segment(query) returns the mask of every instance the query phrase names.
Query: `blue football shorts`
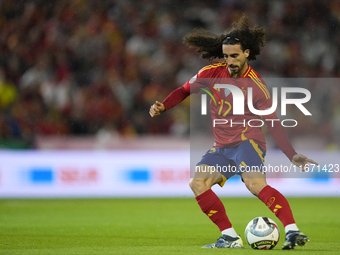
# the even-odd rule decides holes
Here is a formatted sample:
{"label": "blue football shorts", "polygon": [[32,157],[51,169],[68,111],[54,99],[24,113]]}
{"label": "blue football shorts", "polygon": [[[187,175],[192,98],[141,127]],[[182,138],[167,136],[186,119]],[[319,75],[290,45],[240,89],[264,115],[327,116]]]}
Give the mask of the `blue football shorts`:
{"label": "blue football shorts", "polygon": [[226,180],[236,174],[240,175],[245,172],[254,171],[263,171],[264,160],[266,152],[252,140],[246,140],[239,145],[235,147],[231,148],[213,148],[208,151],[196,165],[197,166],[204,164],[211,166],[214,166],[217,171],[221,173],[223,177],[223,181],[219,186],[223,186]]}

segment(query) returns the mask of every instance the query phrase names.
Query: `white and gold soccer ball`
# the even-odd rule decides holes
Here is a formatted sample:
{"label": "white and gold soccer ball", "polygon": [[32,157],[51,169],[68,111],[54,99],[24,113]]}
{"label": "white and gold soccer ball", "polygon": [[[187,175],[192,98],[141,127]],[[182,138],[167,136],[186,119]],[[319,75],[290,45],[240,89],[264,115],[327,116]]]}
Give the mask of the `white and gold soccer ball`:
{"label": "white and gold soccer ball", "polygon": [[279,240],[280,235],[279,229],[277,225],[272,219],[265,217],[257,217],[249,222],[245,230],[245,238],[250,247],[254,249],[265,250],[271,249],[275,247]]}

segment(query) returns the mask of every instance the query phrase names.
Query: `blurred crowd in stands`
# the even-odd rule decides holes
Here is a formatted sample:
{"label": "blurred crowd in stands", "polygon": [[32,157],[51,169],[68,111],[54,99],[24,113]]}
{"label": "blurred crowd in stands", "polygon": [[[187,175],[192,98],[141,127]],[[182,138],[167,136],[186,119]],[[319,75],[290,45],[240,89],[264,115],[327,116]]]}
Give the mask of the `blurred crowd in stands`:
{"label": "blurred crowd in stands", "polygon": [[[339,56],[340,38],[340,0],[315,0],[203,0],[199,1],[187,0],[104,0],[48,0],[1,0],[0,5],[0,141],[14,140],[23,142],[29,147],[34,146],[34,138],[38,135],[93,135],[113,137],[118,136],[137,136],[147,134],[165,134],[180,136],[189,136],[189,104],[188,100],[157,118],[151,118],[148,113],[150,107],[156,100],[161,101],[173,90],[183,84],[209,62],[202,60],[182,43],[183,36],[194,28],[203,27],[217,33],[223,33],[243,12],[248,15],[252,23],[267,28],[267,43],[257,60],[249,64],[263,77],[323,77],[340,77],[340,60]],[[327,137],[329,143],[339,143],[340,109],[340,87],[321,93],[321,88],[311,88],[311,93],[319,95],[316,108],[320,109],[319,118],[289,131],[291,136],[309,135]]]}

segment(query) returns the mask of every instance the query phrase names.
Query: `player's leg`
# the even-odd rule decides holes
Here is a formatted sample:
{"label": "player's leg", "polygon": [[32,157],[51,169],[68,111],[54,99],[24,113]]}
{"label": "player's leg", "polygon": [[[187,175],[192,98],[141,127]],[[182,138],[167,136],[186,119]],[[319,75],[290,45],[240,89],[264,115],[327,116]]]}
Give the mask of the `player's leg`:
{"label": "player's leg", "polygon": [[257,176],[264,174],[258,172],[256,173],[247,173],[241,174],[247,188],[249,189],[251,193],[258,197],[263,203],[267,205],[270,210],[277,216],[287,230],[298,230],[295,224],[295,222],[290,206],[286,198],[278,191],[271,186],[267,185],[265,177],[262,178]]}
{"label": "player's leg", "polygon": [[242,143],[242,149],[238,156],[240,167],[241,165],[248,171],[244,171],[241,175],[244,182],[249,191],[260,199],[264,203],[268,206],[268,207],[279,219],[284,224],[286,235],[286,241],[283,246],[283,249],[293,249],[295,245],[303,245],[308,241],[308,237],[299,231],[298,227],[296,225],[290,206],[286,198],[278,191],[267,184],[265,174],[261,173],[264,160],[265,153],[253,140]]}
{"label": "player's leg", "polygon": [[[229,229],[231,235],[235,237],[237,236],[236,232],[232,227],[232,225],[228,218],[226,214],[225,208],[223,204],[216,194],[211,189],[213,185],[223,183],[223,178],[221,174],[217,171],[216,171],[215,167],[204,164],[202,164],[196,167],[195,175],[191,179],[189,185],[195,195],[196,200],[201,209],[209,218],[220,230],[222,232]],[[209,171],[206,170],[209,169]]]}
{"label": "player's leg", "polygon": [[193,178],[190,179],[189,185],[193,192],[196,197],[202,194],[211,189],[212,186],[223,182],[223,178],[221,174],[217,171],[215,167],[206,164],[202,164],[197,166],[196,167],[195,172]]}
{"label": "player's leg", "polygon": [[294,218],[288,202],[284,196],[279,192],[275,189],[270,186],[266,184],[266,176],[261,172],[263,169],[265,153],[253,140],[249,140],[244,142],[238,146],[237,157],[236,163],[239,164],[241,171],[241,175],[244,182],[249,191],[260,199],[264,203],[268,206],[271,211],[275,214],[287,229],[292,230],[298,230],[295,224]]}
{"label": "player's leg", "polygon": [[267,186],[266,178],[265,174],[259,171],[247,171],[241,174],[242,179],[245,184],[247,188],[253,195],[258,196],[258,195],[263,188]]}
{"label": "player's leg", "polygon": [[285,228],[286,235],[285,242],[282,247],[282,249],[293,249],[297,245],[303,246],[309,239],[304,233],[300,232],[296,224],[289,204],[286,198],[278,191],[270,186],[266,182],[265,175],[259,172],[252,173],[248,172],[249,173],[243,173],[242,176],[244,183],[251,193],[258,197],[261,201],[265,203],[268,207],[279,219],[283,224]]}
{"label": "player's leg", "polygon": [[205,248],[219,248],[242,247],[242,241],[233,228],[228,218],[223,204],[216,194],[211,189],[212,185],[219,184],[222,188],[227,179],[236,173],[229,171],[223,171],[224,168],[233,164],[223,154],[223,150],[218,148],[213,148],[206,153],[196,167],[194,176],[190,181],[190,186],[194,193],[197,201],[201,209],[220,230],[223,235],[214,244],[203,246]]}
{"label": "player's leg", "polygon": [[208,245],[203,246],[202,248],[239,248],[243,246],[242,241],[235,231],[232,225],[227,216],[224,205],[215,193],[211,189],[213,185],[218,184],[222,186],[226,180],[221,173],[217,171],[215,167],[205,164],[201,164],[196,167],[195,175],[191,179],[189,185],[195,195],[196,200],[201,209],[209,218],[221,231],[222,235],[215,243]]}

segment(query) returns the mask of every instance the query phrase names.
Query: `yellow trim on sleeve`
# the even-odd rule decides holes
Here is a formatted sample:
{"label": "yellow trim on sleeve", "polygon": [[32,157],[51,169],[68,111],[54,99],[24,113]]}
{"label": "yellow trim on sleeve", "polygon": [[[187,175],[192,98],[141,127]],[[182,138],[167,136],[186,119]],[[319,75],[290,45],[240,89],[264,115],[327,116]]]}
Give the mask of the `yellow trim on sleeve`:
{"label": "yellow trim on sleeve", "polygon": [[269,99],[270,97],[270,93],[266,85],[262,83],[262,81],[256,74],[252,69],[250,73],[252,73],[254,77],[260,84],[265,90],[267,92]]}
{"label": "yellow trim on sleeve", "polygon": [[216,68],[218,67],[227,65],[226,62],[218,62],[220,63],[216,63],[208,66],[203,67],[198,73],[198,74],[206,70],[213,69],[211,68]]}
{"label": "yellow trim on sleeve", "polygon": [[248,64],[248,69],[244,75],[243,77],[246,77],[251,70],[251,68]]}
{"label": "yellow trim on sleeve", "polygon": [[265,95],[267,100],[268,99],[270,98],[270,94],[266,86],[262,83],[260,79],[256,77],[256,75],[251,71],[249,74],[250,78],[256,83],[263,92]]}

